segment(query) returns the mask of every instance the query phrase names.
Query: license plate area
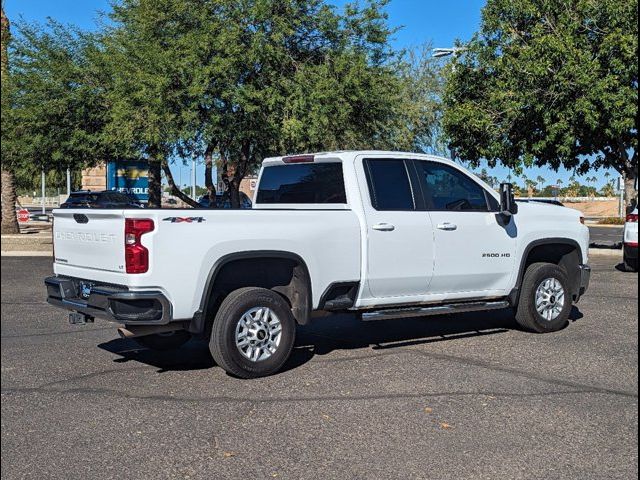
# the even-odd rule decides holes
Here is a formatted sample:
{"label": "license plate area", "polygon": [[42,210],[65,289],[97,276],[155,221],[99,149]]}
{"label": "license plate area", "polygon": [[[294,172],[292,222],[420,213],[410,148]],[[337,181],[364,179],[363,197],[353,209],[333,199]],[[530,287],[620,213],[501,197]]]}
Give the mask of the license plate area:
{"label": "license plate area", "polygon": [[78,281],[76,290],[78,298],[87,301],[90,297],[95,284],[93,282],[83,281]]}

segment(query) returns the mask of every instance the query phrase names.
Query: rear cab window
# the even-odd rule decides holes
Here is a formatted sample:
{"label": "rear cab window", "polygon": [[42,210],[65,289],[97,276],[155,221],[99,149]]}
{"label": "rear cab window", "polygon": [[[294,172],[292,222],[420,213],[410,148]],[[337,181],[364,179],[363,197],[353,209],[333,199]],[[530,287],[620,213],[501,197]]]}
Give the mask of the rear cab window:
{"label": "rear cab window", "polygon": [[374,209],[380,211],[412,211],[416,209],[415,199],[409,177],[409,166],[405,160],[401,159],[364,159],[364,168],[369,189],[371,203]]}
{"label": "rear cab window", "polygon": [[256,204],[268,206],[273,205],[301,204],[308,205],[338,205],[347,203],[343,172],[343,166],[341,162],[315,162],[311,163],[283,164],[273,164],[265,165],[262,172],[256,196]]}

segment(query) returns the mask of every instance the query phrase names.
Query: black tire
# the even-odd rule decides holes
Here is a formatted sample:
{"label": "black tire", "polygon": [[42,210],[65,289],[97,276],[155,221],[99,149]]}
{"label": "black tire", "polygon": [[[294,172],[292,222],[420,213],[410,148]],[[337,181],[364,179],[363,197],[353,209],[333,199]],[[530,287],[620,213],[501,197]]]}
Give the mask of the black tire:
{"label": "black tire", "polygon": [[[568,323],[568,318],[572,307],[573,301],[569,282],[565,271],[560,267],[554,264],[546,263],[534,263],[527,268],[524,277],[519,301],[516,312],[516,320],[521,327],[529,331],[539,333],[545,333],[557,331],[565,327]],[[555,319],[549,320],[543,317],[536,309],[536,293],[539,286],[547,279],[555,279],[559,281],[565,293],[564,305],[560,313]]]}
{"label": "black tire", "polygon": [[624,256],[624,266],[626,271],[629,272],[638,272],[638,259],[632,259],[626,256]]}
{"label": "black tire", "polygon": [[[256,378],[266,376],[277,372],[284,364],[290,355],[295,339],[296,323],[289,306],[280,295],[268,289],[252,287],[248,287],[233,291],[223,301],[214,319],[209,346],[212,355],[216,363],[228,373],[239,378]],[[281,330],[280,341],[276,349],[269,358],[257,361],[251,361],[241,353],[239,348],[236,344],[236,329],[243,315],[252,309],[260,307],[268,307],[274,312],[280,322]]]}
{"label": "black tire", "polygon": [[135,341],[142,346],[152,350],[163,351],[178,349],[191,338],[191,334],[184,330],[177,330],[177,331],[147,335],[133,338]]}

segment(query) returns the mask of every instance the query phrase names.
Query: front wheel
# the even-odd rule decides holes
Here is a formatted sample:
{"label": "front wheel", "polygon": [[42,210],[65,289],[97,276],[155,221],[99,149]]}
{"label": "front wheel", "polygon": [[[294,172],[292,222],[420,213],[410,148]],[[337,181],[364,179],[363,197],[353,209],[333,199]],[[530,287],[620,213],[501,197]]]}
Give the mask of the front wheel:
{"label": "front wheel", "polygon": [[289,356],[294,344],[296,324],[289,306],[280,295],[268,289],[249,287],[234,291],[225,298],[220,307],[214,320],[210,342],[210,350],[215,362],[230,374],[242,378],[255,378],[273,374],[283,366]]}
{"label": "front wheel", "polygon": [[516,321],[527,330],[539,333],[553,332],[564,328],[567,324],[572,305],[572,297],[568,279],[564,270],[555,264],[545,263],[534,263],[527,268],[522,285],[522,289],[516,313]]}

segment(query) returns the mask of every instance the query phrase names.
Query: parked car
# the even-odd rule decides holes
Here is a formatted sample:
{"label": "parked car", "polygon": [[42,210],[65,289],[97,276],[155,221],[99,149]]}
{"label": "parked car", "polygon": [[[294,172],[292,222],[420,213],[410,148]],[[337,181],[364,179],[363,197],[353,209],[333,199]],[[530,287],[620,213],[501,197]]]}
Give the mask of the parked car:
{"label": "parked car", "polygon": [[[198,202],[202,208],[232,209],[231,201],[228,195],[216,194],[216,205],[211,207],[210,199],[208,195],[201,196],[198,200]],[[240,209],[248,209],[252,208],[252,203],[249,197],[244,193],[240,191]]]}
{"label": "parked car", "polygon": [[407,153],[360,151],[268,158],[263,163],[252,210],[124,210],[116,213],[98,210],[54,211],[54,276],[45,279],[49,303],[71,311],[70,323],[84,323],[98,316],[123,324],[118,332],[152,349],[177,348],[192,336],[207,339],[215,362],[231,374],[245,379],[278,372],[289,356],[296,336],[296,324],[307,325],[315,312],[353,312],[366,321],[513,308],[516,322],[531,332],[552,332],[566,327],[573,304],[587,291],[591,271],[588,265],[589,232],[577,210],[534,203],[516,204],[511,184],[503,184],[498,192],[456,163],[440,157]]}
{"label": "parked car", "polygon": [[103,208],[107,209],[118,208],[122,209],[127,208],[143,208],[142,203],[130,196],[120,192],[107,190],[94,192],[90,190],[80,191],[72,192],[65,202],[60,205],[60,208]]}
{"label": "parked car", "polygon": [[638,208],[636,207],[633,211],[626,216],[626,221],[624,226],[623,237],[624,263],[627,270],[638,272]]}

